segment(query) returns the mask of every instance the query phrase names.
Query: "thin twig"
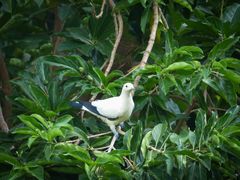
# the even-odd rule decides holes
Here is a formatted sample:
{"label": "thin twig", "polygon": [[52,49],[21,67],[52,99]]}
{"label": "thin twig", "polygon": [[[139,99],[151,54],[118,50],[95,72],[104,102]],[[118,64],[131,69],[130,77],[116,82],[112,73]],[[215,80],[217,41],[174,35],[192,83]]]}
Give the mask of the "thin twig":
{"label": "thin twig", "polygon": [[127,163],[128,163],[131,168],[131,169],[135,170],[136,169],[129,159],[128,158],[124,156],[123,158],[126,162]]}
{"label": "thin twig", "polygon": [[[117,35],[116,38],[111,54],[111,55],[108,66],[107,67],[105,71],[105,75],[106,77],[109,73],[113,65],[116,53],[118,47],[122,36],[123,30],[123,20],[121,15],[120,12],[114,13],[116,12],[113,12],[113,16],[116,16],[116,18],[114,18],[115,31],[118,31],[114,33]],[[112,7],[112,10],[115,6],[115,2],[114,4],[113,0],[109,0],[109,2]]]}
{"label": "thin twig", "polygon": [[106,1],[107,0],[103,0],[102,2],[101,9],[99,14],[95,16],[97,19],[101,18],[103,14],[104,8]]}
{"label": "thin twig", "polygon": [[9,131],[9,129],[7,123],[6,123],[2,113],[2,109],[0,105],[0,128],[3,132],[8,133]]}
{"label": "thin twig", "polygon": [[[155,41],[156,35],[158,24],[159,20],[158,22],[159,17],[158,12],[158,5],[156,1],[154,1],[153,4],[154,20],[151,30],[151,33],[149,38],[147,47],[145,51],[144,52],[142,59],[140,63],[140,66],[139,66],[141,69],[144,68],[148,60],[148,58],[153,47]],[[134,86],[137,87],[139,82],[141,78],[140,74],[139,76],[136,77],[134,81]]]}
{"label": "thin twig", "polygon": [[[54,10],[54,33],[58,33],[61,32],[64,26],[64,23],[59,16],[58,8],[57,6]],[[63,39],[59,36],[53,36],[52,41],[53,46],[52,53],[54,56],[57,52],[57,49],[62,40]]]}
{"label": "thin twig", "polygon": [[103,70],[105,66],[106,66],[109,61],[107,58],[100,68],[102,70]]}
{"label": "thin twig", "polygon": [[80,140],[80,138],[76,139],[67,141],[64,142],[69,143],[79,144]]}
{"label": "thin twig", "polygon": [[[109,73],[113,65],[116,53],[118,47],[122,36],[123,30],[123,22],[121,14],[118,11],[117,15],[114,11],[113,14],[114,20],[115,30],[116,39],[112,50],[110,60],[106,60],[106,63],[108,63],[108,65],[105,71],[105,75],[106,77]],[[112,8],[113,10],[115,6],[115,3],[112,1],[114,0],[109,0],[109,3]],[[89,101],[91,102],[95,100],[97,96],[98,95],[93,95],[90,99]],[[83,119],[84,113],[84,111],[82,111],[81,116],[82,120]],[[105,62],[102,67],[103,69],[105,66]],[[101,84],[100,87],[102,86]]]}
{"label": "thin twig", "polygon": [[109,148],[109,145],[107,146],[96,148],[93,149],[94,151],[99,150],[101,150]]}
{"label": "thin twig", "polygon": [[148,149],[155,151],[159,153],[163,153],[164,151],[158,149],[152,146],[148,146]]}
{"label": "thin twig", "polygon": [[93,135],[89,135],[88,138],[94,138],[99,137],[105,135],[113,133],[111,132],[113,131],[110,131],[106,132],[98,134]]}
{"label": "thin twig", "polygon": [[165,29],[169,29],[169,27],[166,19],[164,15],[163,14],[161,7],[159,7],[159,14],[160,18],[162,21],[162,23],[165,28]]}

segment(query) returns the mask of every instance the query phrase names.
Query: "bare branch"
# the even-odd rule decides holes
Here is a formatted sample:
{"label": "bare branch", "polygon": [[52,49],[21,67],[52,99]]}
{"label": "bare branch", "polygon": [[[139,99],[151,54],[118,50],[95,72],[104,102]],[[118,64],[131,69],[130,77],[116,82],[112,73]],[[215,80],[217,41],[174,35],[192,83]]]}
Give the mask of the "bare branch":
{"label": "bare branch", "polygon": [[106,1],[107,0],[103,0],[102,3],[100,13],[97,15],[94,16],[98,19],[101,18],[103,14],[104,8]]}
{"label": "bare branch", "polygon": [[[115,29],[116,39],[111,53],[111,57],[110,58],[109,63],[105,71],[105,76],[108,75],[113,65],[116,53],[118,47],[122,36],[123,30],[123,20],[121,15],[119,11],[118,13],[113,12],[114,21]],[[113,0],[109,0],[110,6],[111,4],[112,10],[115,6],[115,2],[114,4]]]}
{"label": "bare branch", "polygon": [[[115,28],[115,33],[116,39],[112,50],[110,60],[108,61],[107,59],[106,61],[101,68],[101,69],[104,68],[107,63],[108,63],[108,65],[105,71],[105,75],[106,77],[109,73],[113,65],[116,53],[118,47],[122,36],[123,30],[123,22],[121,14],[118,11],[117,15],[114,11],[113,13],[114,22]],[[113,10],[115,6],[115,3],[112,1],[114,0],[109,0],[109,3],[112,8]],[[93,95],[90,99],[89,101],[91,102],[95,100],[97,96],[98,95]],[[81,118],[83,119],[84,114],[84,110],[81,114]]]}
{"label": "bare branch", "polygon": [[4,55],[1,51],[0,54],[0,79],[2,82],[2,90],[4,94],[8,96],[9,94],[10,96],[11,92],[12,88],[11,88],[9,75],[7,69],[6,64],[4,60]]}
{"label": "bare branch", "polygon": [[[58,12],[58,8],[57,6],[54,10],[54,33],[56,33],[61,32],[64,26],[64,22],[60,19]],[[62,39],[62,38],[58,36],[54,36],[52,39],[53,48],[52,53],[54,55],[55,55],[59,44],[61,43]]]}
{"label": "bare branch", "polygon": [[8,133],[9,129],[7,123],[6,123],[2,113],[2,109],[0,105],[0,128],[3,132]]}
{"label": "bare branch", "polygon": [[107,132],[106,132],[98,134],[93,135],[89,135],[88,138],[94,138],[99,137],[104,135],[111,134],[113,132],[109,131]]}
{"label": "bare branch", "polygon": [[152,146],[148,146],[148,149],[155,151],[162,154],[164,151],[163,151]]}
{"label": "bare branch", "polygon": [[165,17],[162,12],[162,10],[160,6],[159,9],[159,15],[162,21],[162,23],[166,29],[169,29],[169,27]]}
{"label": "bare branch", "polygon": [[[146,50],[145,50],[141,61],[139,66],[141,69],[144,68],[147,63],[149,55],[150,55],[150,51],[151,52],[155,41],[157,29],[159,20],[158,9],[158,5],[156,1],[154,1],[153,4],[154,20],[151,30],[151,33],[149,38],[148,43]],[[141,78],[140,74],[139,76],[136,77],[134,81],[134,86],[137,87],[139,82]]]}

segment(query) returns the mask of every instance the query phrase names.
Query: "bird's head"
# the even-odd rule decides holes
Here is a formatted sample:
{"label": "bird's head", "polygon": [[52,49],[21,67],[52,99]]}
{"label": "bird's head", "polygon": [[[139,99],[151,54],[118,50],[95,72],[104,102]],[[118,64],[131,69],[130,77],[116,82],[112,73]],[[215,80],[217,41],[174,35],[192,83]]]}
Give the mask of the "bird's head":
{"label": "bird's head", "polygon": [[131,83],[126,83],[123,85],[122,92],[123,93],[127,94],[125,93],[129,94],[127,93],[132,94],[133,94],[134,89],[135,89],[133,84]]}

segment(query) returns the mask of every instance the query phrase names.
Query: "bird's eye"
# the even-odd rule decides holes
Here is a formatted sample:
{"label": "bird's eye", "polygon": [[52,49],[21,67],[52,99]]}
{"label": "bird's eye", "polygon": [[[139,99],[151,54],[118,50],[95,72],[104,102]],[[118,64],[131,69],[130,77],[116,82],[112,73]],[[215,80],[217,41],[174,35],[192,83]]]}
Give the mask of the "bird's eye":
{"label": "bird's eye", "polygon": [[124,86],[127,88],[128,86],[129,85]]}

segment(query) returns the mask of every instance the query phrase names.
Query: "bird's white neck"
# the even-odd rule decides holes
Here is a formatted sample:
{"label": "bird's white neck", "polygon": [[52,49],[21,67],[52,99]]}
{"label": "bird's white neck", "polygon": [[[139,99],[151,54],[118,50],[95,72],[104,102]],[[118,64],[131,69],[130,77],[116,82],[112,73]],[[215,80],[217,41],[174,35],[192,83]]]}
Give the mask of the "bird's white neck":
{"label": "bird's white neck", "polygon": [[132,97],[131,92],[132,91],[122,91],[120,95],[120,97],[127,98],[131,98]]}

